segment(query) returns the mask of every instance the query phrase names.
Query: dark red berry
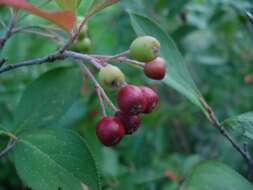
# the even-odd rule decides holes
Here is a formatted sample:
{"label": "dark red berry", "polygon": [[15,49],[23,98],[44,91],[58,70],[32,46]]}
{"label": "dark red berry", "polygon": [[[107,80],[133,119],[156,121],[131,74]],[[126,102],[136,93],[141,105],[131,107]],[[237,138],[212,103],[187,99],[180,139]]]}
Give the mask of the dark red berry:
{"label": "dark red berry", "polygon": [[155,80],[161,80],[165,77],[166,73],[166,63],[164,59],[160,57],[159,57],[154,60],[145,64],[144,71],[147,77],[148,77]]}
{"label": "dark red berry", "polygon": [[159,97],[156,93],[155,91],[148,87],[143,86],[139,88],[142,90],[143,94],[143,96],[146,100],[147,104],[146,109],[142,112],[145,113],[149,113],[153,111],[157,106],[159,101]]}
{"label": "dark red berry", "polygon": [[125,129],[127,135],[128,134],[133,134],[140,126],[141,120],[139,115],[134,115],[130,116],[121,111],[117,111],[119,112],[116,112],[115,117],[117,117],[123,125]]}
{"label": "dark red berry", "polygon": [[125,130],[123,126],[119,120],[115,117],[111,116],[107,117],[103,117],[97,124],[96,131],[96,133],[100,141],[106,146],[112,146],[118,144],[121,140],[122,138],[125,134]]}
{"label": "dark red berry", "polygon": [[142,90],[138,87],[133,85],[127,85],[123,87],[122,87],[119,92],[117,98],[118,103],[120,110],[121,110],[128,115],[138,115],[138,114],[143,112],[146,108],[146,100],[143,96]]}

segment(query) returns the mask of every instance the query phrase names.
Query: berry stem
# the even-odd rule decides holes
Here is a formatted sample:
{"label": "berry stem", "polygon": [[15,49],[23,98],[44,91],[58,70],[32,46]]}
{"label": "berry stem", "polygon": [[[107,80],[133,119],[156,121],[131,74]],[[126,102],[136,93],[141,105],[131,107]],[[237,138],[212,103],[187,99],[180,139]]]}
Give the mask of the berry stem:
{"label": "berry stem", "polygon": [[90,55],[90,56],[95,58],[99,60],[103,64],[109,61],[115,61],[124,62],[135,65],[142,67],[146,66],[145,65],[145,63],[143,62],[138,61],[127,58],[127,57],[129,53],[129,51],[127,51],[114,55]]}
{"label": "berry stem", "polygon": [[97,87],[96,86],[96,91],[99,101],[102,113],[103,117],[106,117],[107,116],[104,104],[100,89]]}
{"label": "berry stem", "polygon": [[97,91],[99,91],[99,94],[105,99],[108,104],[112,109],[112,110],[116,112],[117,111],[119,110],[116,107],[107,95],[104,90],[100,85],[92,73],[86,65],[81,63],[82,62],[78,61],[77,62],[84,74],[87,74],[88,76],[92,81]]}
{"label": "berry stem", "polygon": [[115,61],[126,62],[126,63],[135,65],[139,66],[143,68],[144,67],[146,63],[134,60],[125,58],[119,58],[115,59]]}
{"label": "berry stem", "polygon": [[119,59],[120,58],[127,58],[129,53],[129,49],[128,51],[122,52],[118,54],[112,56],[108,56],[107,59],[106,59],[102,61],[106,62]]}

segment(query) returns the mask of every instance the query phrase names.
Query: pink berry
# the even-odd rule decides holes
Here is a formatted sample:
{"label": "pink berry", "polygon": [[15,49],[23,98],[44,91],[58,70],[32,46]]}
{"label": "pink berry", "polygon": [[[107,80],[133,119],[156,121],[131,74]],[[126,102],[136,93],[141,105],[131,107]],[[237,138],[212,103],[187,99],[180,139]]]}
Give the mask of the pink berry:
{"label": "pink berry", "polygon": [[156,80],[161,80],[165,77],[166,73],[166,63],[164,59],[160,57],[157,58],[152,61],[145,64],[144,69],[145,75],[150,78]]}
{"label": "pink berry", "polygon": [[142,86],[139,88],[142,90],[143,96],[146,100],[147,104],[146,109],[142,112],[145,113],[151,113],[157,106],[159,101],[159,97],[156,93],[155,91],[148,87]]}
{"label": "pink berry", "polygon": [[130,115],[136,115],[143,112],[146,108],[146,100],[143,96],[142,90],[138,87],[133,85],[127,85],[123,87],[122,87],[119,92],[117,98],[118,103],[120,110],[122,110],[125,114]]}

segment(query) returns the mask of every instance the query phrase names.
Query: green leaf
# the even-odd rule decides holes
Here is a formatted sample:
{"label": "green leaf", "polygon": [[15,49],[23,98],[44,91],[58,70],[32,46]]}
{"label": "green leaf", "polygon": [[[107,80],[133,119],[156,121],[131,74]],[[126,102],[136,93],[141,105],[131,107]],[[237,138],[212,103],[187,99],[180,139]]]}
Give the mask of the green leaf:
{"label": "green leaf", "polygon": [[69,10],[73,12],[76,12],[80,5],[81,1],[82,0],[56,0],[56,2],[61,9],[65,10]]}
{"label": "green leaf", "polygon": [[86,17],[90,17],[97,13],[98,12],[120,1],[118,0],[93,0],[93,3],[92,1],[91,5],[87,11],[86,16]]}
{"label": "green leaf", "polygon": [[250,139],[253,140],[253,112],[248,112],[243,114],[242,114],[238,116],[232,117],[228,119],[226,119],[223,123],[227,126],[231,127],[234,130],[240,133],[241,135]]}
{"label": "green leaf", "polygon": [[198,165],[192,172],[192,173],[187,179],[181,188],[181,190],[252,190],[253,188],[249,181],[248,181],[243,177],[235,171],[229,167],[221,163],[213,161],[207,161]]}
{"label": "green leaf", "polygon": [[14,150],[14,161],[18,174],[21,178],[30,188],[38,190],[83,190],[85,186],[93,190],[101,190],[99,179],[95,162],[91,152],[83,139],[77,134],[71,130],[47,128],[48,129],[42,129],[31,131],[20,136],[17,144]]}
{"label": "green leaf", "polygon": [[31,84],[25,91],[17,108],[15,115],[15,125],[16,133],[19,133],[27,129],[38,127],[45,127],[51,124],[56,121],[68,110],[79,95],[82,82],[82,77],[79,70],[74,68],[59,68],[48,72],[40,77]]}
{"label": "green leaf", "polygon": [[168,73],[164,79],[164,83],[172,87],[185,96],[192,102],[204,111],[203,107],[199,99],[201,95],[189,73],[184,63],[184,59],[178,50],[177,47],[173,41],[165,31],[153,21],[147,17],[136,13],[130,12],[130,14],[132,25],[138,36],[146,35],[150,35],[156,37],[160,41],[161,45],[161,56],[166,59],[167,63],[167,69]]}

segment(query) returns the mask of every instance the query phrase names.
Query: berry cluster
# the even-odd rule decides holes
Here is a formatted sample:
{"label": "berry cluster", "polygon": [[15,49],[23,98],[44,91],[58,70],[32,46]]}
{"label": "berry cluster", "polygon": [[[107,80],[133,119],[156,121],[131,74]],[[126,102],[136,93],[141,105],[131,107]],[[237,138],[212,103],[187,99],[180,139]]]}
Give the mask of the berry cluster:
{"label": "berry cluster", "polygon": [[[112,146],[118,144],[125,135],[131,135],[139,129],[141,122],[140,114],[147,114],[153,112],[157,106],[159,101],[159,97],[154,90],[148,87],[144,86],[138,86],[134,85],[126,84],[125,77],[123,73],[118,67],[108,64],[105,67],[101,68],[98,77],[100,81],[103,85],[114,89],[118,89],[117,100],[118,105],[119,109],[115,112],[114,116],[104,116],[97,124],[96,132],[97,136],[103,145],[108,146]],[[149,36],[142,36],[133,41],[130,47],[128,54],[131,58],[133,58],[137,61],[144,63],[144,72],[146,75],[148,77],[155,80],[161,80],[165,77],[166,71],[166,64],[163,58],[159,57],[160,51],[160,44],[158,40],[153,37]]]}
{"label": "berry cluster", "polygon": [[114,116],[106,116],[101,119],[97,124],[96,133],[98,137],[103,144],[107,146],[112,146],[118,144],[124,135],[128,135],[132,134],[137,131],[140,126],[141,120],[139,114],[144,113],[151,113],[156,107],[159,101],[159,97],[151,88],[143,86],[127,85],[121,88],[117,95],[117,99],[120,110],[116,112]]}

